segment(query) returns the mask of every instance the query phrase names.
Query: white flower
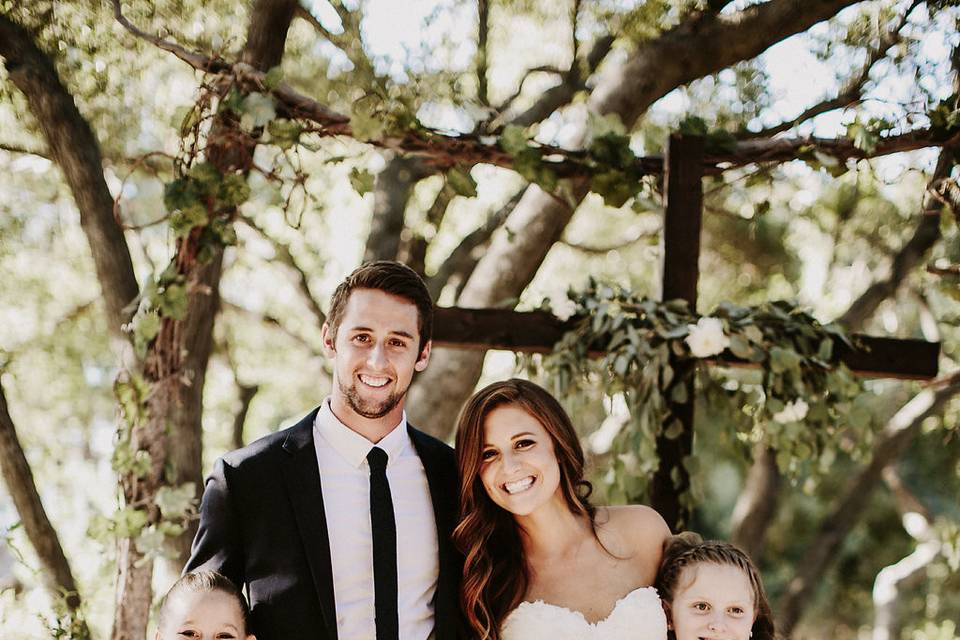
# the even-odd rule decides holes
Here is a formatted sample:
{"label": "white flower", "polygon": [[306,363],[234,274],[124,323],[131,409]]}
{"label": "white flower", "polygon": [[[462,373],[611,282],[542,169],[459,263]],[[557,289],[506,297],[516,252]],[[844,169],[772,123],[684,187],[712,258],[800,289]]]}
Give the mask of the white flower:
{"label": "white flower", "polygon": [[704,358],[719,354],[728,347],[730,340],[724,333],[722,320],[716,318],[704,317],[699,319],[696,325],[688,325],[689,333],[685,340],[691,351],[692,355],[698,358]]}
{"label": "white flower", "polygon": [[802,398],[789,403],[780,411],[774,414],[773,418],[776,422],[783,423],[798,422],[804,419],[808,412],[809,406]]}
{"label": "white flower", "polygon": [[244,129],[251,130],[255,128],[264,126],[276,117],[276,112],[273,98],[269,95],[256,92],[252,92],[243,101],[241,107],[243,114],[241,118],[241,125]]}
{"label": "white flower", "polygon": [[572,317],[577,312],[577,304],[568,297],[564,296],[555,301],[551,300],[550,305],[552,313],[561,321],[565,321]]}

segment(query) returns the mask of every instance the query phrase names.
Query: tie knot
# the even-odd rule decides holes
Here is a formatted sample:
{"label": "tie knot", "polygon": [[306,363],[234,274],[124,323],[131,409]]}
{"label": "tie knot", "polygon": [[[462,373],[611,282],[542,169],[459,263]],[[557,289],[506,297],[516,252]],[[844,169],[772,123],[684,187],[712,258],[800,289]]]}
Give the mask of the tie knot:
{"label": "tie knot", "polygon": [[367,459],[371,472],[384,472],[386,468],[389,455],[382,449],[378,447],[373,447],[367,455]]}

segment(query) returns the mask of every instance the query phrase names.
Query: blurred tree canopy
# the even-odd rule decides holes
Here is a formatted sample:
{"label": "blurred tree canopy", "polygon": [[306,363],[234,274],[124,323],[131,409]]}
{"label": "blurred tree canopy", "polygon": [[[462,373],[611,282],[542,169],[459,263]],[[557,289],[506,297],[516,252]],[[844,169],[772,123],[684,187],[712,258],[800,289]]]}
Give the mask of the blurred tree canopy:
{"label": "blurred tree canopy", "polygon": [[[835,0],[460,1],[210,0],[0,2],[0,424],[0,460],[7,492],[0,502],[0,632],[4,637],[143,638],[152,603],[179,570],[194,527],[193,502],[215,457],[296,419],[319,402],[330,386],[319,338],[327,298],[338,281],[362,260],[399,258],[422,273],[442,306],[535,308],[586,287],[586,274],[657,298],[663,184],[642,169],[675,130],[705,136],[708,156],[725,160],[726,170],[706,179],[699,310],[793,298],[823,321],[838,319],[851,330],[942,342],[941,377],[934,384],[872,380],[850,408],[852,425],[812,466],[780,455],[758,439],[747,402],[759,385],[751,371],[701,370],[697,407],[693,529],[741,543],[761,563],[782,629],[798,637],[940,639],[960,636],[960,447],[957,443],[960,339],[960,251],[956,210],[958,3],[949,1]],[[408,401],[411,422],[449,440],[459,406],[479,383],[511,374],[513,354],[437,349]],[[566,401],[591,453],[595,477],[631,473],[631,465],[604,445],[623,423],[624,399],[599,383]],[[802,417],[782,429],[803,429]]]}

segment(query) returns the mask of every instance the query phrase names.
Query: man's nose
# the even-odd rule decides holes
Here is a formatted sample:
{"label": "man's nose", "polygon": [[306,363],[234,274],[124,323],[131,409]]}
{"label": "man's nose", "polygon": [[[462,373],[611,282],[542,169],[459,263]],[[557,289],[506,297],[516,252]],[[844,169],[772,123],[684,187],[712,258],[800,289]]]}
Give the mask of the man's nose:
{"label": "man's nose", "polygon": [[367,365],[373,368],[384,368],[387,363],[386,353],[383,345],[379,344],[375,344],[367,351]]}

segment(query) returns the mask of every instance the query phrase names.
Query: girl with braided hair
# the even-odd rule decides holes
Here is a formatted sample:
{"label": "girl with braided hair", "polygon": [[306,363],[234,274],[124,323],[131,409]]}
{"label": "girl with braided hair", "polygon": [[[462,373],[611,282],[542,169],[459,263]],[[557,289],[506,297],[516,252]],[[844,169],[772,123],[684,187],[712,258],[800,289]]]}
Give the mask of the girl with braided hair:
{"label": "girl with braided hair", "polygon": [[736,546],[726,542],[704,541],[695,533],[684,533],[673,537],[666,542],[663,557],[655,584],[664,606],[668,622],[668,640],[776,640],[775,624],[758,570],[748,556]]}

